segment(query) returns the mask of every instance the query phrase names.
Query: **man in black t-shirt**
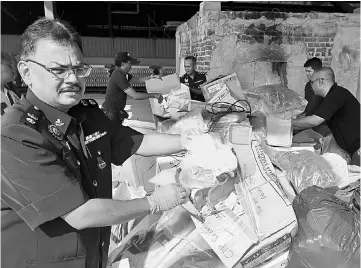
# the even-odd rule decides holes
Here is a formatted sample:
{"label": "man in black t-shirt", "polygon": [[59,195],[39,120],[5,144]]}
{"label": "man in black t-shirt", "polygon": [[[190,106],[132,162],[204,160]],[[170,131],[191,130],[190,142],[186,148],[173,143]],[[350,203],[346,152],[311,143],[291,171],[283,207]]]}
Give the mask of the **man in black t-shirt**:
{"label": "man in black t-shirt", "polygon": [[202,92],[199,86],[204,83],[206,82],[206,76],[203,74],[198,73],[200,72],[195,71],[196,62],[196,58],[192,56],[186,56],[184,62],[184,66],[186,73],[182,76],[180,78],[180,82],[188,86],[190,90],[191,99],[200,101],[204,102],[205,100]]}
{"label": "man in black t-shirt", "polygon": [[139,78],[134,78],[129,73],[133,63],[137,61],[136,59],[131,57],[128,52],[119,52],[115,58],[115,68],[110,77],[107,87],[106,92],[105,101],[102,106],[105,113],[111,120],[117,120],[122,121],[129,116],[124,110],[127,100],[127,96],[131,96],[133,99],[138,100],[153,98],[156,98],[161,103],[163,99],[162,95],[159,93],[148,93],[136,92],[130,84],[130,81],[135,79],[139,80]]}
{"label": "man in black t-shirt", "polygon": [[328,67],[324,67],[312,74],[311,85],[316,95],[324,97],[323,101],[314,114],[306,117],[292,120],[292,126],[296,129],[305,129],[314,127],[319,125],[325,121],[330,129],[338,145],[352,156],[351,164],[360,165],[360,111],[360,104],[354,96],[346,89],[337,85],[335,82],[335,76],[333,70]]}
{"label": "man in black t-shirt", "polygon": [[[312,88],[311,83],[311,78],[314,72],[322,68],[322,62],[318,57],[313,57],[305,62],[304,67],[308,81],[305,86],[304,93],[305,98],[308,102],[303,113],[297,117],[300,118],[307,116],[313,115],[318,108],[321,104],[324,98],[315,94]],[[315,132],[317,132],[323,136],[326,136],[330,134],[330,131],[325,121],[323,123],[316,127],[312,128]],[[297,134],[299,131],[295,130],[293,134]]]}

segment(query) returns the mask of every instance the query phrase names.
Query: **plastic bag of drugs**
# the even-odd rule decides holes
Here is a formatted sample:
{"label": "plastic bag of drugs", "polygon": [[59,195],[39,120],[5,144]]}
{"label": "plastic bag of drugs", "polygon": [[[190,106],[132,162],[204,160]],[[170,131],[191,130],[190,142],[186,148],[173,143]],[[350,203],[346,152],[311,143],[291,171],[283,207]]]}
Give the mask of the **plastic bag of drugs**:
{"label": "plastic bag of drugs", "polygon": [[194,110],[189,112],[182,116],[178,119],[167,119],[163,121],[160,121],[157,126],[157,132],[161,133],[174,134],[181,134],[186,131],[193,130],[201,132],[206,132],[207,128],[202,116],[202,110],[200,109],[196,109]]}
{"label": "plastic bag of drugs", "polygon": [[308,102],[301,96],[295,92],[288,88],[281,85],[272,84],[270,85],[264,85],[257,87],[248,89],[244,91],[248,101],[250,102],[252,109],[252,113],[258,111],[266,115],[271,114],[278,117],[282,119],[290,119],[294,116],[299,114],[303,112]]}
{"label": "plastic bag of drugs", "polygon": [[351,209],[347,203],[342,201],[333,195],[332,191],[315,186],[313,186],[301,192],[293,201],[293,208],[296,214],[299,226],[297,234],[293,241],[291,248],[288,267],[307,268],[327,268],[331,267],[344,268],[351,268],[360,267],[360,217]]}
{"label": "plastic bag of drugs", "polygon": [[277,151],[268,146],[262,146],[268,155],[273,163],[283,171],[285,172],[287,178],[295,188],[298,193],[304,189],[314,185],[324,188],[336,186],[341,182],[341,178],[334,172],[328,161],[315,153],[308,150],[292,151]]}

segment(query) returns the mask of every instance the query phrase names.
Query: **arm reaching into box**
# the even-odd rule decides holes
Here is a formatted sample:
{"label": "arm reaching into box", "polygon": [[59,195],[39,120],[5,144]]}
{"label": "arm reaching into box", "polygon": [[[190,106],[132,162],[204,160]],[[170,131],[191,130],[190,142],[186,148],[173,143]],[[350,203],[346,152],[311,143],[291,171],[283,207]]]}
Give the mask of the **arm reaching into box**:
{"label": "arm reaching into box", "polygon": [[123,91],[129,96],[136,100],[140,100],[152,98],[158,99],[158,102],[161,103],[162,103],[163,99],[163,96],[159,93],[151,93],[137,92],[131,87]]}
{"label": "arm reaching into box", "polygon": [[302,118],[296,119],[292,119],[292,127],[297,130],[302,129],[306,129],[311,128],[317,126],[321,124],[326,120],[316,115],[310,115],[312,116],[307,116]]}

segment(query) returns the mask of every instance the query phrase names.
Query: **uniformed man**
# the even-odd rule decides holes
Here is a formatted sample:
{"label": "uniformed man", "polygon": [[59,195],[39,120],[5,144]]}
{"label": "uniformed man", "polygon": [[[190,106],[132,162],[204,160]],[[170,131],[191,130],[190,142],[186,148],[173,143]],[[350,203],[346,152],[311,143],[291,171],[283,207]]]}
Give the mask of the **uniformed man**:
{"label": "uniformed man", "polygon": [[324,67],[313,73],[311,80],[311,85],[316,95],[318,95],[324,98],[321,104],[316,111],[312,115],[297,119],[292,119],[292,126],[296,129],[306,129],[314,127],[326,122],[336,142],[341,148],[349,153],[352,157],[351,164],[360,166],[360,104],[354,96],[346,89],[337,85],[335,82],[335,76],[333,70],[328,67]]}
{"label": "uniformed man", "polygon": [[196,71],[195,72],[196,66],[196,58],[192,56],[186,56],[184,60],[184,68],[186,73],[182,76],[180,78],[180,82],[188,86],[190,90],[191,98],[193,100],[201,101],[204,102],[205,100],[202,92],[200,88],[200,85],[206,82],[206,76]]}
{"label": "uniformed man", "polygon": [[114,71],[112,73],[108,83],[106,91],[105,100],[102,106],[107,116],[112,120],[118,120],[121,122],[128,117],[128,113],[124,110],[127,100],[127,96],[129,96],[136,100],[140,100],[152,98],[158,99],[158,102],[161,103],[163,99],[162,95],[159,93],[154,93],[138,92],[134,90],[130,83],[131,81],[134,83],[140,83],[145,82],[146,79],[135,78],[129,73],[133,64],[138,60],[131,57],[128,52],[119,52],[116,56],[114,61],[115,67]]}
{"label": "uniformed man", "polygon": [[120,165],[134,153],[145,156],[166,154],[181,151],[181,136],[158,134],[144,135],[107,118],[94,100],[81,100],[85,90],[85,79],[90,73],[91,67],[84,62],[80,37],[70,25],[63,21],[41,18],[27,28],[21,38],[21,59],[18,64],[19,71],[28,88],[27,95],[13,105],[1,119],[1,234],[2,244],[1,267],[11,268],[30,267],[49,268],[53,267],[82,268],[104,268],[106,264],[110,235],[110,227],[144,215],[170,209],[186,201],[189,194],[187,190],[178,185],[172,184],[156,190],[148,197],[126,201],[112,200],[112,183],[111,164]]}

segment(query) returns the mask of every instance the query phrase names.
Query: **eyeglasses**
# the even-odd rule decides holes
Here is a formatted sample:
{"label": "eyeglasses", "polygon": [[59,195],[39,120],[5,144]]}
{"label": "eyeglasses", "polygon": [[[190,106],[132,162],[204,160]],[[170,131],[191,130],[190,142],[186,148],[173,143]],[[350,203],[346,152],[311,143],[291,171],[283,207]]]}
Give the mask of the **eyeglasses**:
{"label": "eyeglasses", "polygon": [[76,75],[74,76],[80,77],[80,78],[89,76],[91,72],[92,68],[92,67],[86,64],[82,67],[75,68],[73,69],[57,67],[51,68],[44,65],[40,63],[33,60],[26,60],[26,62],[31,62],[36,64],[43,68],[47,71],[53,75],[58,78],[63,79],[67,78],[69,76],[70,72],[72,72]]}
{"label": "eyeglasses", "polygon": [[324,78],[317,78],[316,80],[312,81],[311,81],[310,85],[311,83],[311,88],[313,86],[314,82],[318,81],[319,80],[324,80]]}

